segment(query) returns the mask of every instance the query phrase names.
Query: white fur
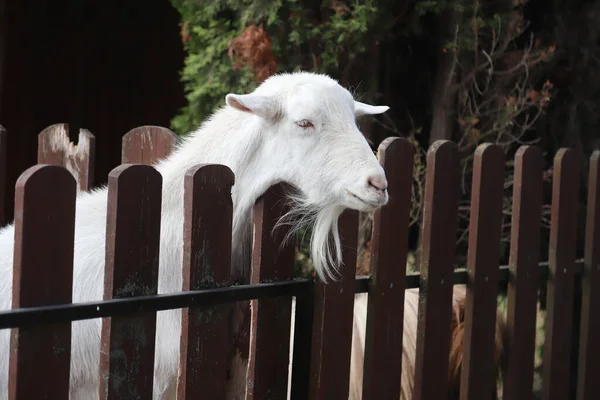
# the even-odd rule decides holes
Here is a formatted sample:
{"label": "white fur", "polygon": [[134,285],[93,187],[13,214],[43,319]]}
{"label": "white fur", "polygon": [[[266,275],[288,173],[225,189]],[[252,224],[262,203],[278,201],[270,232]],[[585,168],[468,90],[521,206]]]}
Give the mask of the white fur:
{"label": "white fur", "polygon": [[[188,169],[200,163],[215,163],[227,165],[235,174],[235,184],[232,191],[234,209],[232,270],[238,280],[249,275],[249,255],[251,210],[256,200],[267,188],[284,180],[297,187],[301,194],[295,196],[296,211],[289,215],[309,216],[304,220],[313,222],[312,254],[317,272],[321,278],[332,277],[340,259],[336,220],[345,207],[369,212],[385,204],[388,198],[387,191],[376,190],[368,184],[369,176],[385,180],[384,172],[355,122],[355,115],[384,113],[388,108],[384,106],[375,107],[354,101],[351,94],[327,76],[308,73],[293,73],[271,77],[251,94],[241,95],[230,94],[226,98],[227,105],[218,111],[181,143],[171,156],[156,166],[163,177],[163,195],[159,281],[159,294],[180,291],[182,283],[181,262],[183,227],[183,176]],[[102,300],[103,290],[107,188],[101,188],[78,196],[76,211],[73,302]],[[99,354],[101,319],[74,322],[72,326],[71,399],[97,399]],[[174,391],[179,359],[180,310],[158,312],[155,367],[154,399],[162,399]],[[0,310],[11,309],[14,225],[0,229]],[[0,330],[0,400],[7,397],[9,346],[9,330]]]}

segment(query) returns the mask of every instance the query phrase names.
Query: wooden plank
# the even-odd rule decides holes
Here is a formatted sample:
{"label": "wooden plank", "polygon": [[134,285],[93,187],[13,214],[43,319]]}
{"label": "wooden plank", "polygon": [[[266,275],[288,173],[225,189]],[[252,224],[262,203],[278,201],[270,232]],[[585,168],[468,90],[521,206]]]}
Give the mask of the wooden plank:
{"label": "wooden plank", "polygon": [[497,296],[500,250],[504,179],[504,150],[498,145],[487,143],[481,145],[476,149],[474,157],[467,265],[468,278],[464,316],[464,336],[460,396],[461,400],[493,398],[492,394],[496,392],[496,385],[494,363],[494,346],[496,330]]}
{"label": "wooden plank", "polygon": [[[291,314],[291,297],[286,296],[271,299],[255,300],[251,301],[252,315],[248,382],[254,382],[248,386],[247,398],[262,399],[285,399],[287,395]],[[251,284],[289,280],[293,279],[293,269],[295,258],[295,243],[293,239],[283,243],[291,228],[288,224],[274,229],[279,218],[289,210],[284,200],[286,191],[291,190],[284,185],[279,184],[272,187],[256,201],[253,213],[254,221]]]}
{"label": "wooden plank", "polygon": [[[110,172],[108,180],[108,199],[106,241],[106,259],[104,281],[104,299],[122,298],[156,294],[158,286],[161,211],[162,177],[153,167],[142,165],[121,165]],[[154,364],[156,317],[155,311],[133,315],[119,316],[103,319],[100,364],[100,399],[152,399]]]}
{"label": "wooden plank", "polygon": [[342,276],[340,280],[324,284],[320,279],[315,284],[315,297],[313,331],[313,336],[311,348],[311,372],[309,384],[309,398],[313,400],[348,400],[353,315],[358,233],[358,212],[354,210],[346,210],[339,219],[339,227],[342,244],[343,267],[341,269]]}
{"label": "wooden plank", "polygon": [[6,177],[7,167],[7,141],[8,137],[7,132],[0,124],[0,226],[4,226],[6,222],[5,197],[7,185]]}
{"label": "wooden plank", "polygon": [[558,399],[563,400],[568,398],[570,380],[573,307],[576,238],[580,168],[579,159],[574,149],[563,149],[558,151],[554,160],[554,166],[549,256],[549,274],[547,288],[547,307],[545,339],[543,353],[543,366],[542,375],[543,379],[542,396],[544,400]]}
{"label": "wooden plank", "polygon": [[[191,168],[186,172],[184,180],[184,238],[183,261],[183,291],[228,286],[231,282],[230,265],[231,257],[232,207],[231,190],[234,183],[234,174],[227,166],[202,164]],[[182,331],[180,352],[181,362],[178,383],[178,399],[192,399],[205,398],[208,392],[211,399],[225,399],[225,385],[229,366],[227,356],[228,352],[229,312],[231,304],[207,307],[197,306],[182,310]]]}
{"label": "wooden plank", "polygon": [[543,157],[540,148],[532,146],[521,146],[515,156],[510,255],[509,264],[510,272],[508,286],[507,313],[508,347],[506,376],[504,376],[503,397],[507,399],[520,399],[527,400],[533,398],[533,383],[536,325],[537,299],[539,273],[538,269],[540,242],[540,223],[542,206],[543,170]]}
{"label": "wooden plank", "polygon": [[383,141],[379,148],[380,163],[385,170],[388,182],[389,203],[375,213],[372,234],[372,253],[371,264],[372,282],[369,289],[366,327],[363,390],[363,399],[392,399],[397,400],[400,396],[400,383],[402,360],[403,321],[406,265],[408,246],[408,229],[410,220],[411,200],[413,177],[414,149],[406,139],[392,137]]}
{"label": "wooden plank", "polygon": [[428,149],[424,205],[424,209],[420,271],[420,289],[419,316],[418,320],[413,400],[446,398],[447,389],[452,301],[452,277],[454,265],[457,230],[457,212],[459,189],[459,158],[456,144],[449,141],[437,141]]}
{"label": "wooden plank", "polygon": [[577,400],[583,400],[600,399],[600,380],[596,375],[600,369],[600,326],[600,194],[600,150],[595,150],[592,155],[590,162],[588,188],[585,249],[583,274],[582,279],[582,295],[578,376],[577,389]]}
{"label": "wooden plank", "polygon": [[71,172],[78,182],[78,189],[81,191],[87,191],[92,188],[94,178],[95,152],[95,138],[93,134],[87,130],[81,129],[79,133],[77,146],[69,140],[69,128],[68,124],[54,124],[44,129],[38,136],[38,164],[49,164],[62,166]]}
{"label": "wooden plank", "polygon": [[[26,170],[17,180],[15,198],[15,236],[12,308],[18,308],[51,305],[68,304],[72,302],[73,257],[76,184],[72,174],[60,166],[37,165]],[[9,400],[68,398],[71,342],[71,323],[62,323],[19,328],[11,330],[11,347],[9,377]]]}
{"label": "wooden plank", "polygon": [[123,136],[122,141],[122,163],[142,164],[151,165],[155,164],[161,159],[168,157],[174,149],[177,142],[177,135],[167,128],[156,126],[141,126],[133,129]]}

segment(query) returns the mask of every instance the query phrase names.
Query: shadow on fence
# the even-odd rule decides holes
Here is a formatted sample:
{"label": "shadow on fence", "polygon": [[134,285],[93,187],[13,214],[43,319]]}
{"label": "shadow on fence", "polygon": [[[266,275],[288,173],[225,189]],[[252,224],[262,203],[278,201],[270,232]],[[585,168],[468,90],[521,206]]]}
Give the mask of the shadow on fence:
{"label": "shadow on fence", "polygon": [[[404,138],[387,138],[380,147],[380,160],[388,176],[390,203],[376,213],[373,230],[371,278],[355,278],[358,212],[346,211],[340,219],[344,266],[342,280],[328,284],[293,279],[294,245],[280,247],[285,231],[272,231],[277,219],[285,210],[282,183],[269,189],[255,205],[251,282],[234,286],[230,271],[233,172],[223,165],[198,165],[185,172],[183,284],[181,293],[157,294],[162,177],[152,165],[172,152],[178,137],[163,127],[139,127],[123,136],[122,162],[109,174],[104,301],[72,304],[73,248],[77,191],[88,191],[93,178],[94,135],[82,130],[77,147],[69,142],[66,124],[48,127],[39,136],[38,163],[23,173],[16,183],[13,310],[0,312],[0,329],[11,329],[9,399],[68,398],[71,345],[71,321],[102,317],[100,376],[101,399],[152,398],[156,311],[182,308],[181,363],[177,390],[178,398],[224,398],[230,340],[228,315],[234,302],[251,301],[253,308],[248,346],[250,355],[248,391],[256,399],[287,398],[292,296],[295,300],[291,399],[348,399],[354,294],[369,292],[363,392],[363,399],[399,399],[400,389],[404,293],[407,288],[421,287],[413,399],[441,399],[447,397],[452,285],[467,282],[464,347],[460,399],[486,399],[494,386],[493,357],[498,285],[507,285],[509,349],[502,391],[505,399],[532,398],[536,305],[539,285],[547,285],[547,309],[543,372],[543,399],[570,399],[571,366],[577,362],[577,399],[600,399],[600,350],[596,340],[600,335],[600,198],[599,152],[593,153],[590,168],[585,260],[575,260],[576,217],[580,159],[572,149],[561,149],[555,157],[549,263],[538,266],[539,228],[542,198],[542,152],[536,147],[521,147],[515,157],[510,266],[498,266],[505,157],[497,145],[480,145],[475,155],[468,259],[466,269],[454,270],[459,164],[458,148],[451,142],[436,142],[428,152],[420,275],[406,275],[407,241],[414,150]],[[574,281],[580,275],[582,284],[580,326],[574,326]],[[5,179],[6,133],[0,126],[0,183]],[[572,354],[573,340],[579,340],[578,354]]]}

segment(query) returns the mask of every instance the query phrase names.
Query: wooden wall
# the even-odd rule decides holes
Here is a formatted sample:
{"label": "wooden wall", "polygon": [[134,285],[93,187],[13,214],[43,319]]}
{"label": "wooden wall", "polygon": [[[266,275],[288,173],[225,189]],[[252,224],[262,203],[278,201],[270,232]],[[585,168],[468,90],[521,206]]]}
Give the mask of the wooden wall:
{"label": "wooden wall", "polygon": [[19,174],[36,162],[37,134],[48,125],[61,122],[69,123],[71,140],[76,141],[80,126],[89,130],[96,136],[96,184],[106,182],[109,171],[120,163],[121,136],[134,127],[142,125],[169,126],[170,120],[184,103],[183,87],[179,80],[179,72],[183,66],[184,53],[179,34],[179,15],[167,0],[0,0],[0,123],[8,132],[9,189],[6,194],[6,205],[10,220],[14,201],[14,184]]}

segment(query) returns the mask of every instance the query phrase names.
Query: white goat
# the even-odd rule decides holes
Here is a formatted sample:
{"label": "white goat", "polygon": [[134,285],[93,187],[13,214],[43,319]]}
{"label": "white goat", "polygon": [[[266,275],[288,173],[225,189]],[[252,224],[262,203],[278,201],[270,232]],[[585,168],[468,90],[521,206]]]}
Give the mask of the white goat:
{"label": "white goat", "polygon": [[[196,131],[190,134],[169,157],[158,164],[156,169],[163,175],[163,196],[159,280],[159,294],[180,291],[182,286],[183,198],[183,177],[188,169],[200,163],[215,163],[227,165],[235,173],[235,184],[232,190],[233,206],[233,239],[232,270],[239,281],[250,274],[249,260],[251,217],[252,208],[258,197],[274,184],[285,181],[297,187],[301,194],[294,199],[295,213],[313,224],[311,251],[316,270],[321,278],[333,277],[340,260],[340,247],[336,221],[345,208],[371,212],[388,201],[386,177],[373,152],[356,125],[355,117],[364,114],[379,114],[388,110],[387,106],[372,106],[355,101],[351,93],[327,76],[301,72],[274,76],[264,82],[251,94],[227,94],[225,106],[216,112]],[[79,195],[76,206],[73,302],[102,300],[103,290],[107,188]],[[99,380],[99,363],[101,318],[72,323],[71,399],[86,399],[97,398]],[[158,312],[155,365],[154,398],[159,400],[172,395],[175,389],[179,361],[180,309]],[[0,310],[11,309],[14,227],[10,225],[0,230]],[[7,399],[9,347],[9,330],[0,330],[0,399]]]}

